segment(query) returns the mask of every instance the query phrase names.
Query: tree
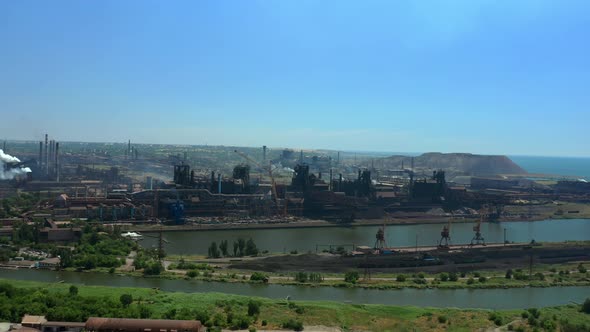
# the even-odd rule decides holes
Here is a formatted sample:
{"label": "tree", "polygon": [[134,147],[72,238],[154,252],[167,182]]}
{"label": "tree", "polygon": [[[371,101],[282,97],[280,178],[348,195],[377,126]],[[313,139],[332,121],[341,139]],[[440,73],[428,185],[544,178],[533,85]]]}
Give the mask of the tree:
{"label": "tree", "polygon": [[397,275],[396,280],[396,281],[401,282],[405,282],[406,280],[406,276],[401,274],[399,275]]}
{"label": "tree", "polygon": [[440,280],[443,281],[448,281],[449,277],[450,276],[446,273],[441,273],[440,276]]}
{"label": "tree", "polygon": [[308,278],[308,275],[304,272],[297,272],[294,277],[295,281],[300,282],[298,283],[303,283],[307,282]]}
{"label": "tree", "polygon": [[69,288],[69,292],[70,296],[76,296],[78,293],[78,287],[74,285],[71,285]]}
{"label": "tree", "polygon": [[458,281],[458,277],[456,273],[452,272],[450,273],[449,274],[449,280],[454,282]]}
{"label": "tree", "polygon": [[252,238],[251,238],[247,241],[245,251],[245,255],[249,256],[253,256],[258,254],[258,250]]}
{"label": "tree", "polygon": [[208,256],[211,258],[218,258],[220,257],[220,253],[218,248],[216,242],[212,242],[208,250]]}
{"label": "tree", "polygon": [[219,247],[221,251],[221,254],[225,257],[229,256],[228,249],[228,244],[227,240],[222,240],[220,243]]}
{"label": "tree", "polygon": [[587,313],[585,314],[590,314],[590,298],[587,298],[584,302],[582,306],[582,312]]}
{"label": "tree", "polygon": [[579,269],[577,270],[581,273],[586,273],[587,271],[587,270],[582,263],[580,263],[577,268]]}
{"label": "tree", "polygon": [[239,257],[244,256],[244,250],[246,242],[245,241],[243,238],[238,238],[238,245]]}
{"label": "tree", "polygon": [[120,300],[121,304],[125,307],[128,307],[133,301],[132,295],[130,294],[123,294],[120,296]]}
{"label": "tree", "polygon": [[345,277],[344,278],[345,282],[353,283],[353,284],[357,282],[359,278],[359,275],[357,271],[350,271],[345,273]]}

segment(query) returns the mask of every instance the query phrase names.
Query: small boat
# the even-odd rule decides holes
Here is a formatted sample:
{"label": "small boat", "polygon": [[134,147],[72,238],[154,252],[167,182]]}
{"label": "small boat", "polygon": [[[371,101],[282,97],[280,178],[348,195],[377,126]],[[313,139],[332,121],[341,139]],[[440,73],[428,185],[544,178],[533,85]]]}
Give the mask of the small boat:
{"label": "small boat", "polygon": [[141,234],[134,232],[125,232],[127,233],[122,233],[121,236],[127,238],[134,240],[139,240],[143,239],[143,236]]}

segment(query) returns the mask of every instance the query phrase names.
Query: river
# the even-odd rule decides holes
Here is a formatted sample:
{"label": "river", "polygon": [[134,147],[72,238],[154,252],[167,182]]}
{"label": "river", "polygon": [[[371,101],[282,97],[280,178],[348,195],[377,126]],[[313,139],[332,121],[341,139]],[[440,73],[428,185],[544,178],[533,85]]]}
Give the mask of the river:
{"label": "river", "polygon": [[[267,250],[271,252],[288,252],[294,250],[299,252],[316,251],[316,245],[364,245],[373,246],[378,226],[359,226],[357,227],[327,227],[305,228],[218,230],[175,232],[168,232],[163,235],[166,240],[165,249],[168,254],[194,254],[207,255],[207,249],[212,241],[228,240],[231,249],[233,241],[239,238],[252,238],[260,250]],[[488,243],[503,243],[505,228],[507,241],[518,242],[529,242],[533,240],[543,242],[556,242],[590,240],[590,219],[549,219],[544,221],[521,222],[484,223],[481,228],[482,234]],[[419,245],[429,246],[438,244],[442,224],[421,224],[417,225],[388,225],[385,232],[387,245],[394,247],[410,247],[416,245],[416,238]],[[469,243],[473,236],[472,223],[458,223],[451,226],[451,236],[453,244],[460,244]],[[143,247],[152,247],[156,245],[157,239],[147,236],[141,243]],[[318,246],[321,251],[326,246]]]}
{"label": "river", "polygon": [[410,288],[399,290],[376,290],[357,288],[314,287],[272,285],[239,283],[206,282],[194,280],[174,280],[111,275],[102,273],[88,273],[26,269],[14,270],[0,269],[0,278],[49,282],[64,281],[68,283],[117,287],[138,287],[151,288],[156,287],[165,291],[188,292],[217,292],[277,299],[283,299],[289,296],[292,300],[330,301],[363,304],[409,305],[416,306],[497,309],[518,309],[562,305],[572,302],[582,303],[590,292],[590,287],[558,287],[536,288],[494,289],[480,289],[476,290],[460,289],[449,290],[443,289],[414,289]]}

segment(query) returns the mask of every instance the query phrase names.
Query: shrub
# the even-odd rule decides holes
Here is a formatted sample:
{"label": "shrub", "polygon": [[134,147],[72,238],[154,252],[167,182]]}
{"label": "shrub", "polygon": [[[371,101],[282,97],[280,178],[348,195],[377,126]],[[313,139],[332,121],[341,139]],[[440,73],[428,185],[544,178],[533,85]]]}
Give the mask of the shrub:
{"label": "shrub", "polygon": [[541,273],[539,272],[535,274],[535,278],[540,280],[544,280],[545,278],[545,276]]}
{"label": "shrub", "polygon": [[457,281],[458,281],[458,277],[456,273],[453,272],[449,274],[449,280],[454,282]]}
{"label": "shrub", "polygon": [[256,301],[250,300],[249,299],[248,306],[248,316],[255,316],[259,315],[260,311],[260,303]]}
{"label": "shrub", "polygon": [[353,284],[357,282],[359,278],[359,276],[358,272],[354,271],[350,271],[345,273],[345,277],[344,278],[345,282],[352,283],[354,283]]}
{"label": "shrub", "polygon": [[413,281],[414,283],[419,284],[425,284],[428,282],[424,279],[420,278],[415,278]]}
{"label": "shrub", "polygon": [[132,295],[128,294],[122,294],[120,297],[120,301],[123,306],[126,307],[130,305],[133,301]]}
{"label": "shrub", "polygon": [[508,269],[506,272],[505,278],[507,279],[511,279],[513,275],[513,273],[512,269]]}
{"label": "shrub", "polygon": [[469,285],[472,285],[475,281],[471,276],[467,281],[468,286]]}
{"label": "shrub", "polygon": [[400,275],[402,274],[398,275],[397,274],[396,281],[401,282],[405,282],[406,280],[406,276],[404,275]]}
{"label": "shrub", "polygon": [[418,278],[424,279],[425,278],[425,274],[421,272],[418,274]]}
{"label": "shrub", "polygon": [[590,298],[587,298],[584,302],[582,306],[581,311],[587,314],[590,314]]}
{"label": "shrub", "polygon": [[474,272],[473,274],[475,278],[478,278],[482,275],[478,272]]}
{"label": "shrub", "polygon": [[482,276],[480,277],[478,278],[480,279],[478,279],[480,283],[485,283],[487,279],[486,277]]}
{"label": "shrub", "polygon": [[521,317],[524,319],[526,319],[530,316],[529,315],[528,311],[525,311],[521,313]]}
{"label": "shrub", "polygon": [[446,323],[447,321],[447,317],[445,316],[438,316],[438,322],[442,324]]}
{"label": "shrub", "polygon": [[465,278],[466,277],[466,273],[465,272],[461,272],[460,274],[461,278]]}
{"label": "shrub", "polygon": [[496,320],[495,318],[494,322],[496,326],[501,326],[502,324],[502,318],[500,317],[496,317]]}
{"label": "shrub", "polygon": [[580,263],[577,268],[579,269],[577,270],[581,273],[586,273],[587,271],[587,269],[582,265],[584,264]]}
{"label": "shrub", "polygon": [[267,320],[262,320],[261,325],[263,326],[267,326],[268,323]]}
{"label": "shrub", "polygon": [[539,317],[541,313],[537,308],[530,308],[526,310],[535,318],[539,318]]}
{"label": "shrub", "polygon": [[69,289],[69,293],[71,296],[75,296],[78,295],[78,287],[74,285],[71,285]]}
{"label": "shrub", "polygon": [[250,276],[250,280],[255,281],[261,281],[265,283],[269,282],[268,281],[268,276],[260,272],[255,272]]}
{"label": "shrub", "polygon": [[189,271],[188,271],[186,275],[191,278],[194,278],[198,276],[199,274],[199,272],[195,270],[191,270]]}
{"label": "shrub", "polygon": [[294,320],[295,319],[289,319],[289,320],[283,323],[282,324],[282,328],[289,329],[291,329],[295,331],[303,331],[303,326],[302,322]]}
{"label": "shrub", "polygon": [[441,273],[440,276],[440,280],[443,281],[448,281],[449,277],[450,276],[446,273]]}

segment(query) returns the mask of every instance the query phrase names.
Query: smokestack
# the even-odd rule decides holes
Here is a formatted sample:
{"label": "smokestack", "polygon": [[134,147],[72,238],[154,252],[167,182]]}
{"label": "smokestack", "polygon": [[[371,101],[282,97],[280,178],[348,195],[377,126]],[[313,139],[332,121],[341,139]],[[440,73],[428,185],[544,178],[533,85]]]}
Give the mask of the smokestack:
{"label": "smokestack", "polygon": [[332,184],[333,178],[333,172],[332,168],[330,168],[329,177],[329,190],[333,191],[333,182]]}
{"label": "smokestack", "polygon": [[221,182],[222,180],[221,173],[218,173],[218,193],[221,194],[222,192],[222,182]]}
{"label": "smokestack", "polygon": [[341,164],[340,163],[340,151],[338,151],[337,158],[337,165]]}
{"label": "smokestack", "polygon": [[60,177],[59,160],[59,142],[56,142],[55,145],[55,171],[56,181],[58,182],[60,181]]}
{"label": "smokestack", "polygon": [[40,170],[42,169],[43,153],[43,143],[41,140],[39,143],[39,157],[37,162],[38,166],[39,171]]}
{"label": "smokestack", "polygon": [[303,150],[300,150],[300,162],[302,165],[303,161]]}
{"label": "smokestack", "polygon": [[48,154],[48,134],[45,134],[45,147],[43,159],[44,165],[44,172],[47,176],[48,173],[48,169],[47,168],[49,155]]}
{"label": "smokestack", "polygon": [[341,189],[342,181],[343,180],[342,173],[339,173],[339,179],[338,190],[340,193]]}
{"label": "smokestack", "polygon": [[267,147],[265,144],[263,147],[263,161],[266,161]]}
{"label": "smokestack", "polygon": [[128,141],[128,148],[127,152],[128,150],[128,155],[130,155],[132,150],[131,149],[131,144],[129,139]]}

